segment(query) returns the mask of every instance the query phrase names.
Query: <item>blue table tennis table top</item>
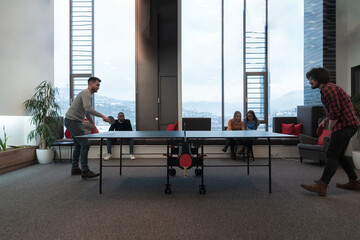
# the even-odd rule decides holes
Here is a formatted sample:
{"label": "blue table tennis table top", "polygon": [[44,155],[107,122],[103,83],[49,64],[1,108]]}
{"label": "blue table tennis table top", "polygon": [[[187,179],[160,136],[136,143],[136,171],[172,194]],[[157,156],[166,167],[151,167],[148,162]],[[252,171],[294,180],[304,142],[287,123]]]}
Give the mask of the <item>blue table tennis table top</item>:
{"label": "blue table tennis table top", "polygon": [[241,138],[245,139],[260,138],[294,138],[298,136],[262,131],[244,130],[242,131],[111,131],[84,135],[75,137],[82,138],[92,139],[111,138],[120,138],[124,139],[133,138],[158,138],[169,139],[192,138],[199,138],[203,139],[212,138]]}

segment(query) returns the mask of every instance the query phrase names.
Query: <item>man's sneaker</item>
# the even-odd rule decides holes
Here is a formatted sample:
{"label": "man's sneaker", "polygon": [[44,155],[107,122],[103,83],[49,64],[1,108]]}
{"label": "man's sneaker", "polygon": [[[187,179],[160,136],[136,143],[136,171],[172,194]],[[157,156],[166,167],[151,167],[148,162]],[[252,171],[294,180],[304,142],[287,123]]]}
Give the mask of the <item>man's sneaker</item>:
{"label": "man's sneaker", "polygon": [[328,184],[323,183],[321,180],[319,180],[315,181],[315,184],[311,185],[300,184],[302,185],[300,186],[307,190],[311,192],[315,192],[319,194],[321,196],[326,196]]}
{"label": "man's sneaker", "polygon": [[104,160],[110,160],[112,158],[112,154],[108,154],[108,155],[104,157]]}
{"label": "man's sneaker", "polygon": [[360,190],[360,180],[358,179],[354,180],[349,180],[349,182],[344,184],[338,183],[336,183],[336,186],[340,188],[354,190]]}
{"label": "man's sneaker", "polygon": [[80,168],[76,168],[71,170],[71,175],[81,175],[81,169]]}
{"label": "man's sneaker", "polygon": [[135,160],[135,158],[134,154],[130,154],[130,158],[131,160]]}
{"label": "man's sneaker", "polygon": [[81,177],[84,179],[90,178],[94,178],[100,175],[99,173],[95,173],[89,170],[85,171],[82,171],[81,173]]}

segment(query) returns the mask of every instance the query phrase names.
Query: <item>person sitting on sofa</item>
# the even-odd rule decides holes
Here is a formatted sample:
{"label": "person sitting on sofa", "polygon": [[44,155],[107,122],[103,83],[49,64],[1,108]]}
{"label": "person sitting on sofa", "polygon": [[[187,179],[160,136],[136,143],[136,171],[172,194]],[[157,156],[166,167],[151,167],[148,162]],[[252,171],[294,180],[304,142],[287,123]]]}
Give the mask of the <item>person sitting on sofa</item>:
{"label": "person sitting on sofa", "polygon": [[[244,119],[244,123],[246,130],[257,130],[257,129],[259,125],[259,121],[255,114],[256,113],[252,110],[249,110],[247,113],[245,118]],[[253,144],[253,140],[245,140],[244,143],[244,149],[245,147],[248,153],[249,157],[249,158],[253,158],[253,147],[252,149]]]}
{"label": "person sitting on sofa", "polygon": [[[241,112],[239,111],[235,111],[234,114],[233,118],[228,121],[228,124],[227,131],[241,130],[245,130],[245,126],[243,122],[241,120]],[[230,145],[231,153],[230,157],[233,159],[236,159],[235,146],[236,143],[234,139],[230,138],[229,137],[225,146],[222,151],[225,152],[226,152],[229,145]],[[242,143],[243,143],[242,141],[238,141],[239,144],[240,142],[241,149],[238,151],[241,152],[243,148]]]}
{"label": "person sitting on sofa", "polygon": [[[119,112],[118,114],[118,118],[115,122],[115,123],[110,126],[109,131],[132,131],[132,127],[131,123],[129,119],[125,119],[125,116],[123,112]],[[106,160],[110,160],[112,157],[112,144],[114,144],[116,140],[117,139],[107,139],[107,149],[108,155],[103,159]],[[133,139],[129,139],[129,146],[130,158],[133,160],[135,160],[135,158],[133,150],[133,143],[134,143]]]}

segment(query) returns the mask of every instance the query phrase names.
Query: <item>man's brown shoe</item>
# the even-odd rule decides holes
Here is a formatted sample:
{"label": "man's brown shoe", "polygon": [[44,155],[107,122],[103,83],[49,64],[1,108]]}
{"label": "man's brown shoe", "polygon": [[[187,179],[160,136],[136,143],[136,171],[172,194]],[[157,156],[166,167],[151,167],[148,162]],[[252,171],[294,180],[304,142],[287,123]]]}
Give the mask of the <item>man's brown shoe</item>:
{"label": "man's brown shoe", "polygon": [[360,190],[360,180],[358,179],[354,180],[349,180],[349,182],[344,184],[338,183],[336,183],[336,186],[340,188],[354,190]]}
{"label": "man's brown shoe", "polygon": [[237,154],[242,155],[244,152],[244,147],[242,146],[240,146],[238,151]]}
{"label": "man's brown shoe", "polygon": [[321,196],[326,196],[327,190],[327,186],[329,185],[324,183],[320,180],[317,180],[315,184],[311,185],[300,184],[302,185],[300,186],[307,190],[311,192],[315,192],[319,194]]}

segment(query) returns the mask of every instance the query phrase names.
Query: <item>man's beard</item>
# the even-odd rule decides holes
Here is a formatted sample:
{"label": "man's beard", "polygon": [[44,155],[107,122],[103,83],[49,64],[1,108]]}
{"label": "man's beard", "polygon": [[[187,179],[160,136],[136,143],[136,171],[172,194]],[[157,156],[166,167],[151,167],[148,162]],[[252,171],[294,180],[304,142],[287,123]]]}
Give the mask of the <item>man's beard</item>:
{"label": "man's beard", "polygon": [[314,89],[319,88],[320,84],[320,83],[317,82],[315,85],[311,85],[311,88]]}
{"label": "man's beard", "polygon": [[92,89],[93,92],[97,92],[97,90],[93,88]]}

